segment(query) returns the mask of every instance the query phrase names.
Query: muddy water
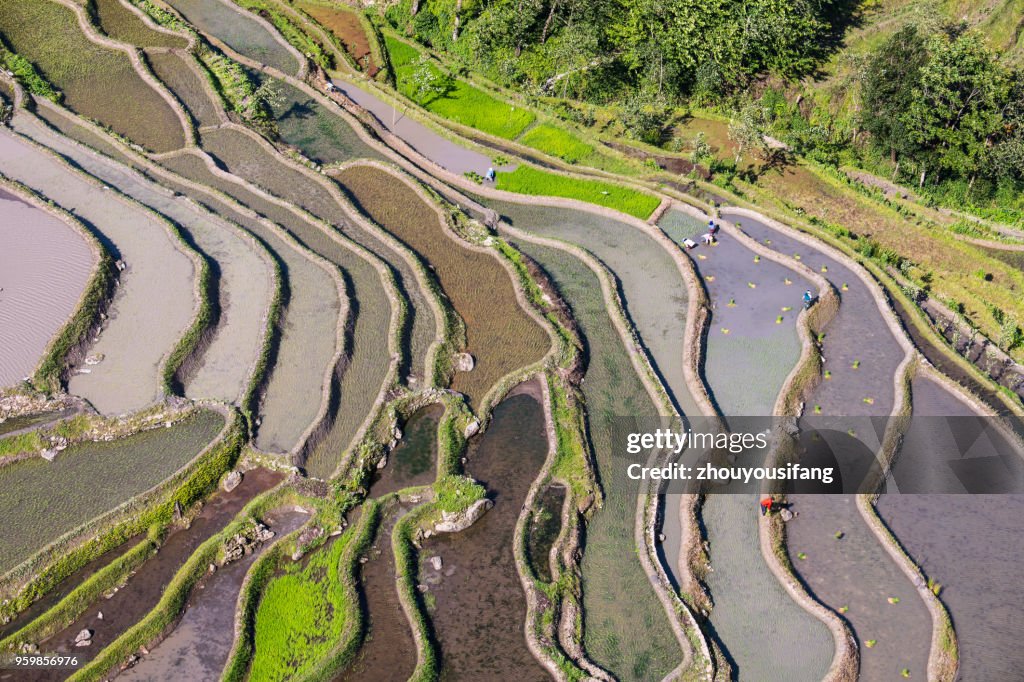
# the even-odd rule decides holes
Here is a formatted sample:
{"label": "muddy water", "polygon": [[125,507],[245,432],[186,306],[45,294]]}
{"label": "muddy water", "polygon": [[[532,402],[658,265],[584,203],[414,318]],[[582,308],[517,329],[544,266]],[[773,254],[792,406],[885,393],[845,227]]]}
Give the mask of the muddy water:
{"label": "muddy water", "polygon": [[[926,576],[942,585],[940,598],[950,612],[960,645],[960,680],[1018,680],[1024,665],[1024,650],[1019,646],[1024,627],[1024,612],[1020,608],[1020,589],[1024,581],[1024,545],[1020,542],[1021,520],[1024,516],[1024,495],[938,495],[884,494],[876,504],[879,513]],[[971,416],[976,414],[971,407],[932,379],[918,375],[913,382],[914,414],[918,416]]]}
{"label": "muddy water", "polygon": [[392,532],[397,522],[408,510],[390,503],[382,512],[382,519],[369,554],[369,560],[361,569],[361,595],[364,609],[369,615],[369,628],[358,658],[351,668],[336,678],[340,682],[403,682],[409,678],[416,666],[416,645],[398,596],[394,557],[391,545]]}
{"label": "muddy water", "polygon": [[[496,408],[493,420],[484,435],[472,443],[468,454],[467,473],[486,485],[495,506],[470,528],[460,533],[432,538],[421,551],[421,583],[428,586],[426,601],[437,600],[429,613],[440,645],[443,670],[442,680],[518,679],[522,681],[545,680],[549,677],[529,652],[524,636],[525,598],[515,566],[512,545],[515,526],[528,490],[544,461],[547,450],[544,415],[540,403],[531,395],[521,394],[507,399]],[[443,569],[436,572],[428,559],[441,556]]]}
{"label": "muddy water", "polygon": [[56,604],[90,577],[106,566],[125,554],[145,538],[143,533],[130,539],[126,542],[106,552],[86,564],[53,587],[41,598],[36,601],[28,608],[19,613],[17,617],[7,624],[0,626],[0,640],[23,627]]}
{"label": "muddy water", "polygon": [[537,575],[544,581],[552,581],[552,568],[550,560],[551,550],[560,533],[562,525],[562,510],[567,491],[563,485],[551,485],[542,493],[539,505],[539,510],[534,516],[529,526],[529,531],[527,549],[530,562]]}
{"label": "muddy water", "polygon": [[[241,483],[230,493],[219,492],[209,500],[189,528],[176,530],[170,534],[157,553],[145,562],[123,587],[108,598],[102,598],[93,604],[70,626],[40,644],[40,650],[51,653],[65,653],[72,652],[89,657],[108,645],[146,615],[158,602],[167,584],[198,546],[218,532],[233,519],[249,500],[283,480],[283,474],[258,468],[245,474]],[[62,671],[37,671],[23,676],[23,680],[60,680],[65,676]],[[81,630],[87,628],[93,631],[91,647],[76,648],[74,639]]]}
{"label": "muddy water", "polygon": [[[222,568],[198,586],[191,597],[184,615],[173,631],[138,664],[117,679],[159,681],[174,679],[216,680],[227,662],[234,640],[234,626],[237,600],[247,573],[255,561],[270,544],[265,543],[243,559]],[[289,509],[272,512],[262,520],[276,533],[276,540],[297,529],[309,518],[307,514]]]}
{"label": "muddy water", "polygon": [[63,326],[74,311],[80,296],[87,284],[95,259],[85,240],[68,225],[54,216],[21,200],[14,195],[0,190],[0,289],[0,376],[0,387],[11,385],[34,372],[50,340]]}
{"label": "muddy water", "polygon": [[376,498],[413,486],[429,485],[435,477],[437,450],[437,432],[439,423],[444,410],[441,405],[429,405],[413,414],[403,426],[403,439],[387,457],[387,463],[385,467],[374,472],[370,493]]}
{"label": "muddy water", "polygon": [[[795,495],[790,498],[796,518],[787,525],[788,548],[794,567],[813,595],[835,611],[849,607],[843,616],[861,645],[861,672],[865,679],[892,679],[905,667],[918,676],[925,675],[932,620],[916,590],[863,521],[851,496]],[[808,400],[808,412],[817,404],[824,415],[858,417],[890,414],[895,400],[894,375],[905,354],[882,317],[871,291],[848,267],[809,246],[751,218],[737,216],[733,219],[745,232],[776,251],[794,257],[829,280],[840,296],[840,309],[834,320],[827,325],[821,351],[831,378],[822,381]],[[889,596],[901,597],[898,606],[887,603]],[[868,640],[876,640],[874,647],[867,647]]]}

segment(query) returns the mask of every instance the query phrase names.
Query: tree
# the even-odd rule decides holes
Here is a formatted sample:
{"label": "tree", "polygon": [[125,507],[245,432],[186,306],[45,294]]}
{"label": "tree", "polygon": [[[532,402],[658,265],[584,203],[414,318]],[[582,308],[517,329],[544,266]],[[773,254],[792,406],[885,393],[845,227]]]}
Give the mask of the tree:
{"label": "tree", "polygon": [[970,176],[972,184],[994,139],[1000,132],[1003,120],[1002,109],[1010,90],[1009,72],[1001,63],[980,34],[970,30],[961,32],[953,30],[928,37],[926,45],[930,60],[921,68],[919,81],[913,89],[911,102],[900,118],[911,140],[921,148],[923,154],[919,184],[923,184],[930,166],[965,177]]}
{"label": "tree", "polygon": [[731,118],[728,128],[729,139],[734,143],[736,150],[734,161],[737,165],[741,158],[746,152],[750,151],[756,154],[764,154],[768,149],[765,137],[767,126],[767,110],[757,102],[748,102]]}
{"label": "tree", "polygon": [[899,163],[899,155],[913,153],[914,147],[907,133],[903,115],[909,108],[921,78],[921,70],[928,60],[924,38],[914,25],[908,25],[894,34],[872,55],[862,77],[861,96],[863,107],[860,118],[862,127],[871,135],[872,142],[876,147],[889,153],[893,163]]}
{"label": "tree", "polygon": [[698,165],[715,156],[710,144],[707,141],[706,136],[704,132],[698,132],[694,138],[692,145],[692,150],[690,154],[690,159],[693,164]]}

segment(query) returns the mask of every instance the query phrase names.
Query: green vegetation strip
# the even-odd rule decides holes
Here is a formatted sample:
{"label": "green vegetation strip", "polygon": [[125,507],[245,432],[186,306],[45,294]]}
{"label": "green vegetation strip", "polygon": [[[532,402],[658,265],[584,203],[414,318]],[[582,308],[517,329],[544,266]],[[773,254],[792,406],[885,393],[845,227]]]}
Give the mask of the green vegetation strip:
{"label": "green vegetation strip", "polygon": [[221,558],[224,543],[247,527],[250,523],[283,502],[281,488],[263,494],[250,502],[240,514],[221,531],[201,544],[174,576],[165,589],[158,604],[141,620],[101,651],[82,668],[68,678],[69,682],[91,682],[105,679],[110,672],[141,647],[149,645],[172,625],[185,607],[192,590],[207,572],[209,565]]}
{"label": "green vegetation strip", "polygon": [[569,132],[550,123],[542,123],[528,130],[518,141],[523,144],[559,158],[569,163],[577,163],[593,153],[594,148]]}
{"label": "green vegetation strip", "polygon": [[385,35],[385,43],[398,91],[430,112],[469,127],[506,139],[514,139],[534,121],[535,117],[533,113],[524,108],[518,108],[495,98],[484,91],[443,71],[413,46],[390,35]]}
{"label": "green vegetation strip", "polygon": [[631,188],[609,182],[576,178],[541,170],[530,166],[521,165],[510,173],[497,173],[496,189],[522,194],[560,197],[579,200],[617,210],[643,220],[647,220],[661,202],[657,197]]}

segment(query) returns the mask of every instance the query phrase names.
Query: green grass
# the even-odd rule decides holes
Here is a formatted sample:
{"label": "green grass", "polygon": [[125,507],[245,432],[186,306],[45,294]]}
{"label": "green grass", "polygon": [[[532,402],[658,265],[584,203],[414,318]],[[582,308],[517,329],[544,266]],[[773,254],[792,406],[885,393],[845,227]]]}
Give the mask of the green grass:
{"label": "green grass", "polygon": [[[421,55],[414,47],[391,36],[385,36],[385,44],[394,73],[398,90],[418,104],[434,114],[472,128],[506,139],[516,139],[535,119],[535,115],[527,109],[514,107],[493,97],[484,91],[464,81],[452,78],[443,72],[433,63],[421,63]],[[443,93],[420,91],[418,83],[419,77],[426,77],[445,89]]]}
{"label": "green grass", "polygon": [[615,184],[594,180],[577,179],[540,170],[527,166],[520,166],[512,173],[497,173],[497,189],[529,195],[551,196],[575,199],[614,209],[645,221],[659,205],[659,200],[651,195]]}
{"label": "green grass", "polygon": [[576,163],[593,153],[594,149],[591,145],[587,144],[574,135],[562,129],[548,123],[542,123],[530,129],[519,139],[521,143],[556,157],[560,158],[569,163]]}

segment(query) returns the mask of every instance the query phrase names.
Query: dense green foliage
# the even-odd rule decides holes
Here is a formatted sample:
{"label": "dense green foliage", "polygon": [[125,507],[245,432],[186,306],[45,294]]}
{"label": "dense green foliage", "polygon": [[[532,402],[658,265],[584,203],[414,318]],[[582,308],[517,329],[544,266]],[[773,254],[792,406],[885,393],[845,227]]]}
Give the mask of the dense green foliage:
{"label": "dense green foliage", "polygon": [[400,92],[428,110],[442,117],[502,138],[513,139],[532,123],[535,117],[530,111],[512,106],[495,98],[478,88],[445,72],[411,46],[390,36],[385,36],[386,46],[397,86]]}
{"label": "dense green foliage", "polygon": [[410,29],[421,42],[449,52],[507,84],[581,98],[600,99],[625,90],[636,90],[652,96],[671,96],[691,92],[712,94],[745,84],[762,72],[794,77],[811,72],[821,56],[833,46],[833,38],[852,20],[857,3],[849,0],[824,0],[813,3],[796,0],[712,0],[700,3],[688,0],[495,0],[491,2],[464,2],[460,0],[405,0],[388,7],[387,17],[398,29]]}
{"label": "dense green foliage", "polygon": [[594,180],[584,180],[548,172],[524,165],[520,166],[510,173],[499,173],[496,180],[498,189],[524,194],[561,197],[575,199],[614,209],[641,219],[646,220],[658,206],[659,200],[654,196],[616,184]]}
{"label": "dense green foliage", "polygon": [[875,146],[890,153],[893,162],[903,161],[919,172],[919,184],[923,184],[930,171],[947,176],[975,178],[979,173],[992,179],[1024,180],[1024,74],[1010,72],[980,34],[956,25],[926,36],[911,24],[894,35],[872,55],[863,80],[863,126],[871,135]]}

